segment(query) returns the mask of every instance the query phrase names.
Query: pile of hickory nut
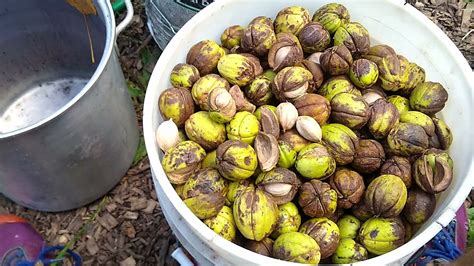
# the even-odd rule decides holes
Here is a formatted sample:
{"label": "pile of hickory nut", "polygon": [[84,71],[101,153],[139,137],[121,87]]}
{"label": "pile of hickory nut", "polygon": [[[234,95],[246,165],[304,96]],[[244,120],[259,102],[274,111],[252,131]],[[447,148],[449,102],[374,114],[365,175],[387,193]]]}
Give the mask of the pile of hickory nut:
{"label": "pile of hickory nut", "polygon": [[338,3],[323,5],[312,17],[305,7],[293,6],[282,9],[274,19],[263,16],[256,17],[245,27],[237,25],[226,28],[221,36],[220,44],[212,40],[203,40],[193,45],[187,53],[186,63],[176,65],[169,76],[172,87],[161,92],[158,104],[164,121],[156,131],[157,144],[164,152],[162,166],[168,178],[188,208],[209,227],[222,237],[257,253],[283,260],[315,264],[320,262],[351,263],[388,252],[404,244],[411,236],[433,213],[436,203],[435,195],[447,189],[453,177],[453,162],[447,151],[453,139],[448,125],[436,115],[445,105],[449,95],[440,83],[425,80],[425,70],[387,45],[370,46],[369,32],[360,23],[351,21],[348,10]]}

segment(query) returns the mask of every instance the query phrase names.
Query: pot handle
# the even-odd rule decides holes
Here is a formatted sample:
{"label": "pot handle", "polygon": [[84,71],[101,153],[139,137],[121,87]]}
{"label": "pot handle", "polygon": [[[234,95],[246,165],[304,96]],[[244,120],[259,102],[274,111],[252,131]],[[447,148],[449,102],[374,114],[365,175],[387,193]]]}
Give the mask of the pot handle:
{"label": "pot handle", "polygon": [[127,11],[126,17],[123,20],[123,21],[118,24],[116,28],[116,35],[119,35],[130,23],[134,14],[133,6],[131,2],[131,0],[123,0],[125,4]]}

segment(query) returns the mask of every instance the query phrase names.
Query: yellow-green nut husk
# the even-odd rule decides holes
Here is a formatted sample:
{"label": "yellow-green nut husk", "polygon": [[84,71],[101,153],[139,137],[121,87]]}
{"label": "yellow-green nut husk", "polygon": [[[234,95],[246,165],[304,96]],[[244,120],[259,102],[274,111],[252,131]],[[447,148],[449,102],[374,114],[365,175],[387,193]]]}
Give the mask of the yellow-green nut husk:
{"label": "yellow-green nut husk", "polygon": [[273,45],[276,41],[276,36],[274,30],[272,21],[269,17],[260,16],[255,18],[249,23],[248,27],[244,29],[243,34],[241,40],[241,47],[243,51],[251,53],[259,57],[263,57],[267,55],[269,50]]}
{"label": "yellow-green nut husk", "polygon": [[370,132],[375,139],[380,139],[385,138],[389,134],[391,129],[399,122],[399,113],[396,107],[385,99],[382,98],[375,101],[370,107],[370,117],[367,123]]}
{"label": "yellow-green nut husk", "polygon": [[363,246],[356,242],[352,239],[347,238],[345,239],[341,239],[337,248],[335,252],[332,257],[332,262],[336,264],[348,264],[363,261],[368,259],[368,254],[367,250]]}
{"label": "yellow-green nut husk", "polygon": [[379,78],[381,83],[381,87],[385,90],[390,91],[397,91],[403,88],[408,80],[409,75],[407,69],[409,66],[409,62],[405,59],[403,57],[399,57],[394,50],[390,46],[386,45],[377,45],[370,48],[368,52],[364,57],[365,58],[376,63],[378,67],[379,71]]}
{"label": "yellow-green nut husk", "polygon": [[290,130],[285,132],[280,136],[279,140],[285,141],[287,143],[298,153],[299,152],[310,143],[309,141],[304,138],[300,135],[298,133],[296,129],[292,129]]}
{"label": "yellow-green nut husk", "polygon": [[[430,139],[430,144],[433,148],[437,148],[445,150],[448,150],[453,140],[453,136],[451,131],[448,125],[442,120],[438,118],[434,117],[433,116],[432,120],[435,126],[435,137],[434,135],[432,139]],[[434,141],[431,140],[433,139]]]}
{"label": "yellow-green nut husk", "polygon": [[392,95],[386,98],[388,102],[392,103],[396,108],[401,116],[403,113],[411,110],[410,107],[409,100],[406,98],[402,96],[398,95]]}
{"label": "yellow-green nut husk", "polygon": [[340,93],[333,97],[330,103],[331,105],[331,117],[334,122],[342,124],[350,128],[355,129],[359,129],[363,127],[367,122],[369,118],[370,111],[369,106],[361,96],[356,95],[349,93]]}
{"label": "yellow-green nut husk", "polygon": [[199,170],[195,175],[191,176],[185,184],[182,193],[184,198],[188,198],[196,196],[200,194],[205,194],[211,192],[219,192],[225,197],[227,190],[227,181],[220,176],[219,172],[215,169],[208,168],[204,168]]}
{"label": "yellow-green nut husk", "polygon": [[200,111],[195,113],[189,117],[185,124],[185,130],[187,135],[189,139],[194,141],[201,145],[207,151],[215,149],[226,140],[226,132],[224,124],[220,124],[211,119],[208,112]]}
{"label": "yellow-green nut husk", "polygon": [[237,46],[240,46],[243,33],[244,29],[242,26],[238,25],[234,25],[225,29],[220,38],[221,42],[223,46],[224,47],[230,50]]}
{"label": "yellow-green nut husk", "polygon": [[278,217],[278,208],[271,197],[261,190],[257,188],[258,189],[252,190],[248,189],[243,191],[238,195],[236,197],[233,206],[233,214],[236,225],[242,235],[247,239],[259,241],[269,236],[275,227]]}
{"label": "yellow-green nut husk", "polygon": [[364,247],[370,252],[377,255],[381,255],[391,251],[399,247],[404,244],[405,230],[404,226],[402,222],[399,218],[371,218],[364,223],[361,227],[359,234],[359,240]]}
{"label": "yellow-green nut husk", "polygon": [[179,185],[185,183],[193,173],[200,169],[202,160],[205,158],[206,152],[200,145],[193,141],[185,141],[179,143],[168,151],[164,156],[162,162],[162,167],[171,183]]}
{"label": "yellow-green nut husk", "polygon": [[218,123],[226,123],[230,121],[234,116],[236,112],[236,104],[230,93],[224,88],[215,88],[209,93],[208,97],[209,115],[211,119]]}
{"label": "yellow-green nut husk", "polygon": [[372,213],[378,217],[389,218],[398,216],[402,211],[405,205],[407,198],[407,189],[404,183],[400,177],[388,174],[386,175],[382,175],[372,180],[368,186],[365,195],[365,203],[370,209]]}
{"label": "yellow-green nut husk", "polygon": [[377,65],[373,62],[369,60],[361,58],[363,59],[358,59],[354,61],[349,71],[349,76],[351,80],[357,87],[362,88],[368,88],[372,86],[377,82],[379,74]]}
{"label": "yellow-green nut husk", "polygon": [[207,226],[219,235],[225,239],[230,241],[234,241],[236,237],[236,228],[233,216],[233,213],[231,208],[227,206],[223,206],[221,210],[215,217],[209,218],[203,221]]}
{"label": "yellow-green nut husk", "polygon": [[276,75],[277,74],[273,71],[274,70],[268,69],[264,71],[262,75],[266,77],[271,81],[273,81]]}
{"label": "yellow-green nut husk", "polygon": [[183,193],[184,185],[186,184],[182,184],[180,185],[175,185],[175,187],[174,187],[176,192],[181,199],[183,199],[184,198]]}
{"label": "yellow-green nut husk", "polygon": [[217,148],[216,155],[216,161],[217,167],[222,176],[230,180],[234,181],[248,178],[253,175],[257,167],[258,163],[256,154],[254,149],[249,144],[239,141],[232,140],[228,140],[222,144]]}
{"label": "yellow-green nut husk", "polygon": [[327,148],[329,152],[334,158],[338,165],[343,165],[351,163],[353,161],[356,150],[358,146],[359,140],[356,134],[349,128],[341,124],[335,123],[323,125],[322,128],[322,140],[324,144]]}
{"label": "yellow-green nut husk", "polygon": [[258,60],[254,60],[249,57],[238,54],[229,54],[224,56],[220,59],[217,67],[220,75],[232,84],[240,86],[245,86],[254,79],[257,75],[261,74],[261,68],[256,67],[256,63],[260,67]]}
{"label": "yellow-green nut husk", "polygon": [[253,184],[253,180],[247,179],[243,179],[245,180],[240,180],[231,182],[229,183],[228,188],[226,200],[225,204],[228,206],[232,206],[235,200],[236,196],[240,194],[243,191],[247,189],[253,190],[255,189],[255,185]]}
{"label": "yellow-green nut husk", "polygon": [[434,194],[428,193],[420,189],[415,189],[408,192],[407,202],[404,208],[403,213],[404,216],[407,221],[412,224],[421,224],[425,222],[430,218],[434,211],[436,207],[436,198]]}
{"label": "yellow-green nut husk", "polygon": [[195,109],[192,96],[188,89],[179,87],[177,88],[170,88],[164,91],[160,94],[159,101],[159,107],[160,113],[164,120],[172,119],[175,124],[179,127],[183,127],[186,120],[193,114]]}
{"label": "yellow-green nut husk", "polygon": [[303,148],[298,154],[295,164],[296,169],[303,177],[311,179],[315,178],[318,179],[324,179],[335,173],[336,163],[335,159],[331,155],[328,150],[324,145],[316,143],[312,143]]}
{"label": "yellow-green nut husk", "polygon": [[201,167],[204,168],[212,168],[217,169],[216,160],[216,150],[215,150],[208,152],[205,157],[202,163]]}
{"label": "yellow-green nut husk", "polygon": [[184,202],[193,213],[200,219],[206,219],[214,216],[218,214],[224,205],[225,201],[225,196],[227,192],[227,182],[220,175],[217,170],[208,168],[202,169],[193,176],[188,179],[184,186],[182,193]]}
{"label": "yellow-green nut husk", "polygon": [[415,111],[409,111],[402,113],[400,116],[400,122],[405,123],[409,123],[416,124],[420,126],[425,130],[426,134],[430,137],[434,135],[435,133],[435,126],[431,117],[421,112]]}
{"label": "yellow-green nut husk", "polygon": [[196,81],[200,78],[200,75],[198,70],[194,65],[180,63],[175,66],[172,70],[171,74],[170,75],[170,81],[173,87],[178,87],[191,88]]}
{"label": "yellow-green nut husk", "polygon": [[370,48],[370,40],[369,33],[364,26],[357,22],[350,22],[338,28],[334,35],[334,44],[335,46],[343,44],[345,46],[349,49],[353,56],[357,58],[363,55],[367,54]]}
{"label": "yellow-green nut husk", "polygon": [[284,233],[293,232],[297,232],[301,224],[301,215],[299,214],[298,207],[292,202],[288,202],[278,207],[279,213],[276,226],[274,230],[270,236],[275,239],[279,236]]}
{"label": "yellow-green nut husk", "polygon": [[340,4],[336,3],[331,3],[323,6],[314,13],[312,20],[321,23],[325,29],[329,31],[329,33],[334,34],[338,28],[345,25],[350,22],[350,15],[346,7]]}
{"label": "yellow-green nut husk", "polygon": [[316,22],[310,22],[303,27],[298,35],[299,40],[304,52],[312,54],[312,53],[321,52],[325,50],[329,46],[331,41],[331,37],[329,33],[320,23]]}
{"label": "yellow-green nut husk", "polygon": [[188,138],[187,137],[184,129],[179,129],[178,134],[179,142],[182,142],[188,140]]}
{"label": "yellow-green nut husk", "polygon": [[280,167],[286,168],[290,168],[295,164],[297,157],[297,153],[295,149],[289,144],[284,141],[280,140],[278,141],[279,151],[279,159],[277,165]]}
{"label": "yellow-green nut husk", "polygon": [[257,116],[258,121],[262,120],[261,119],[261,110],[265,108],[267,108],[271,111],[276,115],[276,107],[272,105],[262,105],[257,108],[253,114],[256,118]]}
{"label": "yellow-green nut husk", "polygon": [[413,89],[421,83],[425,82],[425,70],[421,67],[416,64],[417,63],[410,62],[406,71],[405,75],[408,75],[408,79],[406,81],[403,85],[404,85],[400,92],[405,95],[410,95]]}
{"label": "yellow-green nut husk", "polygon": [[318,92],[318,94],[322,95],[323,96],[329,101],[331,101],[334,96],[340,93],[347,92],[345,93],[350,93],[355,95],[362,96],[361,92],[356,88],[353,86],[349,79],[345,76],[336,76],[329,79],[325,82],[323,84],[320,88]]}
{"label": "yellow-green nut husk", "polygon": [[324,259],[330,257],[335,251],[338,245],[340,238],[340,234],[338,226],[332,221],[325,217],[320,218],[314,218],[307,221],[301,225],[299,232],[307,234],[316,240],[320,248],[321,258]]}
{"label": "yellow-green nut husk", "polygon": [[414,155],[418,155],[424,152],[429,146],[429,138],[424,128],[419,125],[410,123],[397,123],[391,130],[387,137],[387,142],[391,152],[397,155],[407,156]]}
{"label": "yellow-green nut husk", "polygon": [[200,78],[193,86],[191,91],[193,100],[202,110],[207,111],[209,110],[208,101],[208,95],[213,89],[218,88],[224,88],[228,90],[230,87],[228,82],[217,74],[210,74]]}
{"label": "yellow-green nut husk", "polygon": [[430,149],[416,160],[413,166],[414,179],[419,187],[424,191],[430,193],[438,193],[442,192],[448,188],[452,181],[453,175],[453,161],[447,152],[434,149]]}
{"label": "yellow-green nut husk", "polygon": [[279,71],[275,77],[272,83],[272,91],[276,98],[281,102],[286,101],[291,101],[296,99],[300,97],[305,94],[309,87],[310,82],[312,82],[313,78],[311,72],[306,69],[302,67],[296,66],[291,67],[286,67]]}
{"label": "yellow-green nut husk", "polygon": [[253,80],[248,86],[245,91],[245,95],[250,102],[257,106],[267,105],[271,100],[273,95],[271,89],[271,80],[264,75],[260,75]]}
{"label": "yellow-green nut husk", "polygon": [[275,241],[273,245],[273,256],[278,259],[293,262],[309,264],[318,264],[320,260],[321,256],[317,242],[313,238],[306,234],[297,232],[289,232],[280,235]]}
{"label": "yellow-green nut husk", "polygon": [[226,51],[213,40],[204,40],[199,42],[192,46],[187,55],[186,59],[186,63],[193,65],[197,68],[202,76],[215,72],[218,62],[221,57],[225,55]]}
{"label": "yellow-green nut husk", "polygon": [[258,254],[263,255],[268,257],[272,257],[273,249],[273,245],[274,241],[270,238],[266,238],[260,241],[248,240],[244,242],[243,246],[247,249]]}
{"label": "yellow-green nut husk", "polygon": [[423,82],[418,85],[412,92],[410,96],[410,105],[413,110],[419,111],[424,113],[428,115],[433,115],[444,108],[445,104],[448,99],[448,93],[440,83],[434,82]]}
{"label": "yellow-green nut husk", "polygon": [[337,221],[337,225],[339,229],[340,233],[340,238],[343,239],[349,238],[354,240],[357,236],[361,224],[360,220],[355,217],[355,216],[349,214],[345,214],[347,215],[344,215]]}
{"label": "yellow-green nut husk", "polygon": [[246,111],[242,111],[236,113],[234,117],[226,126],[227,136],[229,140],[239,140],[244,142],[248,144],[252,144],[260,129],[260,124],[258,120],[252,113]]}
{"label": "yellow-green nut husk", "polygon": [[299,6],[293,6],[282,9],[276,16],[274,23],[275,31],[277,33],[284,32],[288,32],[293,34],[297,36],[304,26],[311,21],[310,17],[309,12],[306,8]]}

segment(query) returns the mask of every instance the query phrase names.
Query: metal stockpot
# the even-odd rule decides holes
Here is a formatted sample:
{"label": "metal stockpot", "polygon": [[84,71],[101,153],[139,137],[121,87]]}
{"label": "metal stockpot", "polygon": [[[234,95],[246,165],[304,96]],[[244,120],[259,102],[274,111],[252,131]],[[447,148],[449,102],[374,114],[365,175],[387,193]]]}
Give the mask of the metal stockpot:
{"label": "metal stockpot", "polygon": [[[0,193],[21,205],[43,211],[61,211],[79,207],[97,199],[111,189],[121,178],[132,162],[138,142],[138,130],[136,117],[114,46],[117,34],[130,22],[133,12],[131,4],[127,2],[128,15],[116,30],[114,16],[110,3],[106,0],[95,0],[97,16],[90,15],[86,17],[65,1],[51,0],[1,0],[0,5],[0,126]],[[96,63],[92,63],[88,31],[89,31]]]}

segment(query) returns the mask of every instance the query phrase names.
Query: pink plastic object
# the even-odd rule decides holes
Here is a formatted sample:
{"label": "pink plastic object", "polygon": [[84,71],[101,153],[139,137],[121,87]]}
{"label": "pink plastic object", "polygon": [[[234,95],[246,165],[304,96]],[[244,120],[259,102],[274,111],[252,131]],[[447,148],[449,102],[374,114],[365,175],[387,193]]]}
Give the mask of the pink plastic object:
{"label": "pink plastic object", "polygon": [[30,261],[34,261],[44,246],[44,241],[41,235],[24,219],[14,215],[0,215],[0,265],[14,265],[15,258],[20,254]]}

